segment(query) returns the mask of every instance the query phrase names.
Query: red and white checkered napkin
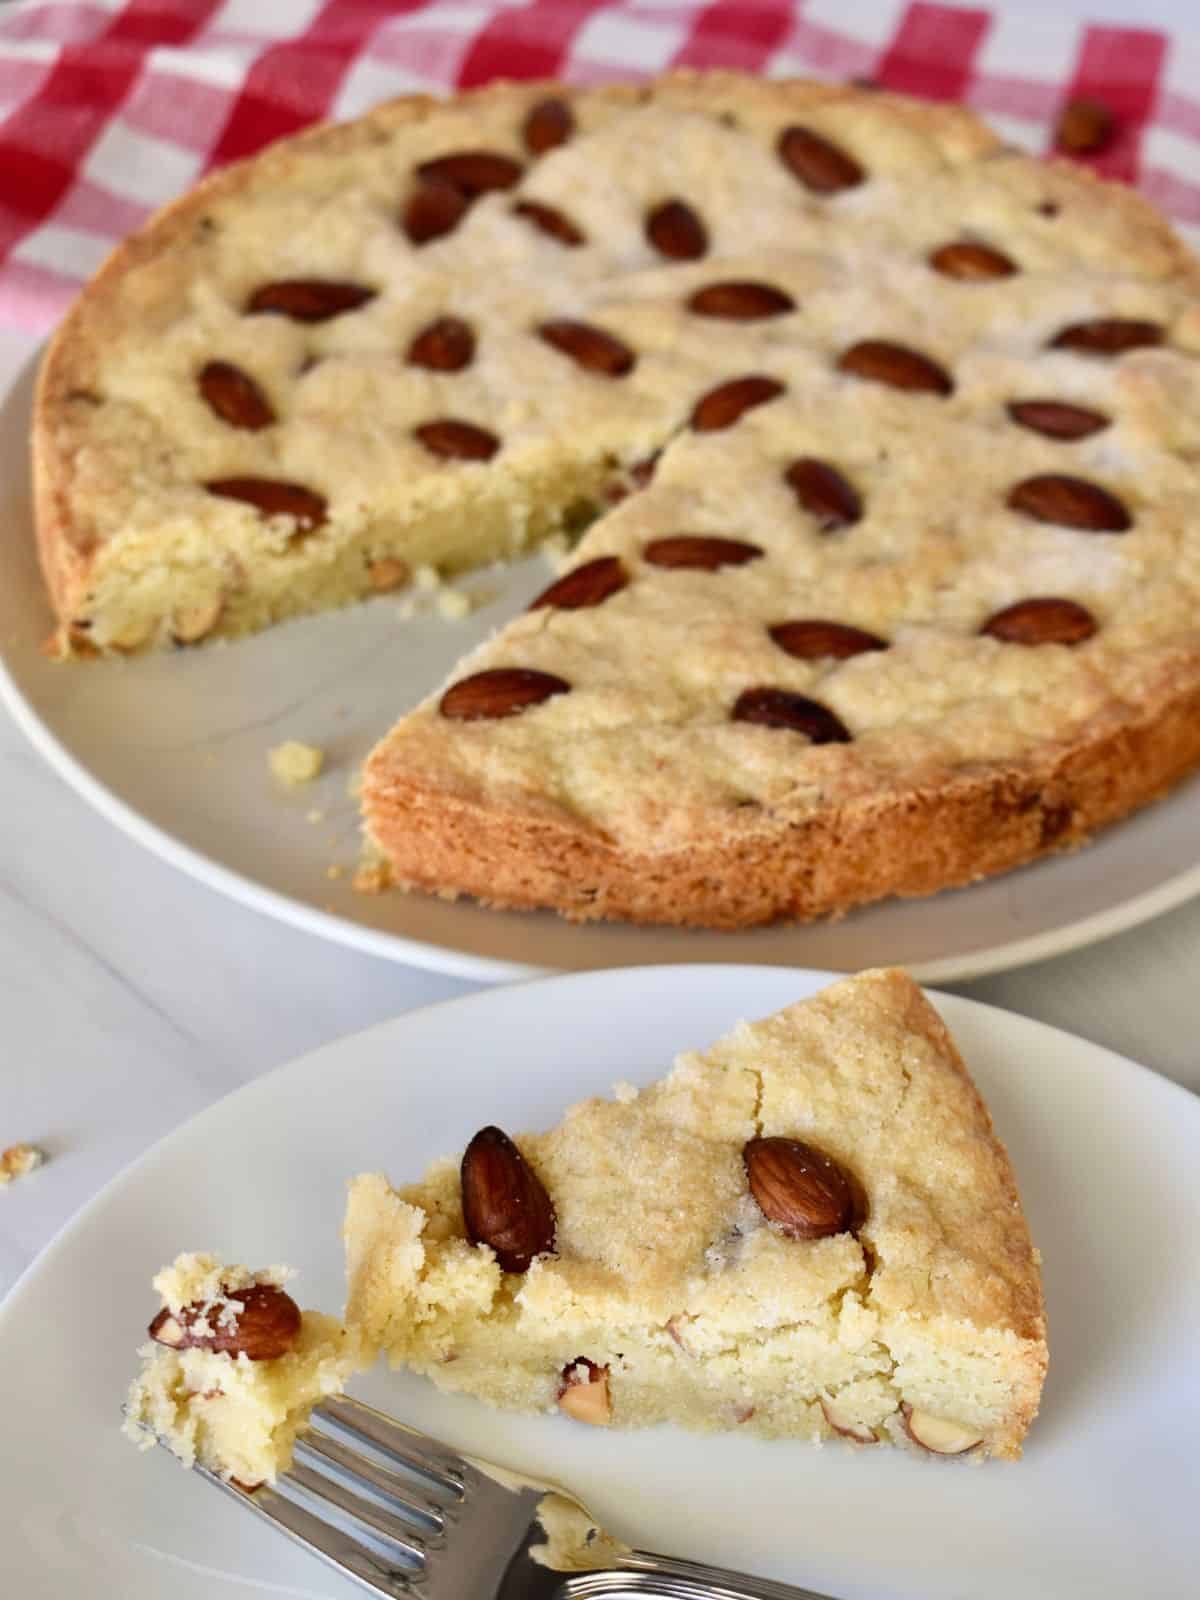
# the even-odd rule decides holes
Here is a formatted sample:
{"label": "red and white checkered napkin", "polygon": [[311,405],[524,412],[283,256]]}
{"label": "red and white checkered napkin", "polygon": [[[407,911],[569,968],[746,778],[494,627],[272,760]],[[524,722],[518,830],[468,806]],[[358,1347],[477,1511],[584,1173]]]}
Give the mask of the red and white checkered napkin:
{"label": "red and white checkered napkin", "polygon": [[994,14],[985,8],[892,0],[439,0],[20,0],[0,8],[0,324],[37,333],[51,326],[114,243],[207,171],[322,117],[345,118],[392,94],[475,85],[494,77],[560,77],[575,83],[614,81],[680,67],[730,66],[771,76],[871,77],[893,90],[970,103],[1012,141],[1045,150],[1056,109],[1071,94],[1103,99],[1120,117],[1120,133],[1094,163],[1098,171],[1136,183],[1183,225],[1200,222],[1200,46],[1150,29],[1091,25],[1045,15]]}

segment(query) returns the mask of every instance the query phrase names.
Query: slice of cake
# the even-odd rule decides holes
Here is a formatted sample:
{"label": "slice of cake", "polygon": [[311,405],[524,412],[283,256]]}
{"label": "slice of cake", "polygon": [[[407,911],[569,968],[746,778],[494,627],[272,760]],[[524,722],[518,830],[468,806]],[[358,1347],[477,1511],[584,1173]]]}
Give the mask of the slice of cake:
{"label": "slice of cake", "polygon": [[300,1309],[283,1287],[291,1271],[278,1266],[255,1272],[208,1254],[182,1254],[153,1279],[164,1305],[149,1327],[150,1342],[142,1348],[143,1368],[129,1389],[125,1432],[142,1447],[164,1441],[187,1467],[200,1463],[246,1489],[271,1481],[290,1464],[293,1442],[321,1398],[340,1392],[356,1364],[357,1339],[333,1317]]}
{"label": "slice of cake", "polygon": [[850,979],[760,1022],[741,1025],[705,1054],[685,1053],[660,1083],[575,1105],[552,1131],[511,1141],[496,1127],[478,1132],[462,1158],[436,1161],[421,1182],[396,1190],[379,1174],[356,1178],[344,1222],[349,1274],[348,1326],[365,1350],[504,1408],[561,1411],[579,1420],[630,1427],[669,1421],[694,1429],[744,1428],[766,1436],[831,1437],[1015,1458],[1037,1408],[1047,1360],[1041,1279],[1006,1152],[940,1018],[905,973],[885,969]]}

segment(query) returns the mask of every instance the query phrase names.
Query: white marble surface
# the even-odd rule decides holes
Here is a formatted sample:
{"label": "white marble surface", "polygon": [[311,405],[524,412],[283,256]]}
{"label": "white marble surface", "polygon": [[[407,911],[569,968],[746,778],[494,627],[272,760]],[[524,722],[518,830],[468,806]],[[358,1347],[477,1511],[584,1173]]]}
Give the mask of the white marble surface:
{"label": "white marble surface", "polygon": [[[408,1009],[462,993],[470,985],[357,954],[288,928],[220,897],[150,856],[100,818],[56,777],[0,710],[0,1018],[0,1147],[22,1138],[39,1143],[51,1158],[42,1170],[0,1191],[0,1296],[73,1213],[148,1145],[207,1104],[264,1071],[332,1039]],[[958,986],[957,991],[1064,1027],[1127,1054],[1200,1093],[1200,907],[1200,900],[1131,932],[1055,961]],[[1140,23],[1194,26],[1192,0],[1148,0],[1137,9]],[[1108,19],[1130,15],[1127,0],[1054,0],[1058,13]],[[0,392],[29,352],[29,342],[0,332]]]}

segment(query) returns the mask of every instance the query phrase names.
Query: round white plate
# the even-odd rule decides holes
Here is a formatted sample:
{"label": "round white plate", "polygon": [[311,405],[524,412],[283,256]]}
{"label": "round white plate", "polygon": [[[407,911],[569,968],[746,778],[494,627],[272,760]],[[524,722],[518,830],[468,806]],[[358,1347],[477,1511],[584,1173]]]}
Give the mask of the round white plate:
{"label": "round white plate", "polygon": [[[1194,1455],[1200,1412],[1194,1333],[1200,1325],[1200,1189],[1195,1182],[1200,1103],[1178,1087],[1081,1039],[957,997],[938,999],[1012,1154],[1033,1236],[1043,1253],[1051,1337],[1050,1378],[1022,1463],[971,1465],[876,1451],[658,1430],[597,1432],[547,1417],[510,1417],[406,1375],[378,1373],[355,1392],[458,1447],[572,1486],[611,1530],[633,1543],[778,1577],[850,1600],[1129,1600],[1193,1600],[1200,1560]],[[301,1302],[334,1310],[342,1303],[340,1220],[346,1177],[366,1169],[410,1179],[489,1121],[516,1130],[549,1126],[574,1099],[659,1076],[679,1048],[707,1045],[739,1019],[763,1015],[821,988],[824,976],[769,968],[689,966],[579,974],[483,991],[397,1019],[267,1075],[170,1136],[103,1192],[38,1259],[0,1310],[0,1370],[5,1374],[0,1486],[4,1514],[3,1593],[61,1600],[96,1594],[130,1600],[231,1600],[240,1596],[350,1596],[352,1590],[158,1451],[141,1456],[118,1435],[118,1407],[154,1304],[148,1278],[181,1248],[213,1248],[238,1261],[293,1263]]]}
{"label": "round white plate", "polygon": [[[1060,953],[1134,925],[1200,892],[1200,777],[1183,784],[1164,802],[1108,831],[1089,849],[932,899],[884,903],[831,922],[730,934],[612,925],[571,926],[549,913],[504,913],[419,895],[362,896],[349,885],[359,848],[358,811],[348,788],[366,752],[397,717],[447,675],[459,657],[548,583],[551,571],[540,556],[507,570],[478,573],[461,587],[491,598],[463,622],[431,616],[401,620],[396,597],[289,624],[235,645],[97,663],[54,664],[39,652],[52,622],[34,554],[27,465],[32,365],[23,373],[0,411],[0,691],[31,739],[65,779],[114,823],[198,880],[286,921],[378,955],[481,981],[632,964],[742,961],[847,971],[900,960],[924,980],[960,980]],[[314,784],[287,792],[268,774],[267,751],[287,738],[318,745],[326,751],[327,773]]]}

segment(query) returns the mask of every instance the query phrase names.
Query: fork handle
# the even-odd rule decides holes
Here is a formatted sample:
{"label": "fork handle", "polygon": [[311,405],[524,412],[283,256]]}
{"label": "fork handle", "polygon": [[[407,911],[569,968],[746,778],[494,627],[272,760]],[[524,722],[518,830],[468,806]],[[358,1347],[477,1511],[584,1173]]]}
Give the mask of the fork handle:
{"label": "fork handle", "polygon": [[832,1600],[826,1594],[695,1562],[635,1550],[622,1557],[617,1568],[608,1571],[574,1574],[563,1587],[563,1593],[573,1600],[600,1600],[606,1596],[645,1596],[665,1600]]}

